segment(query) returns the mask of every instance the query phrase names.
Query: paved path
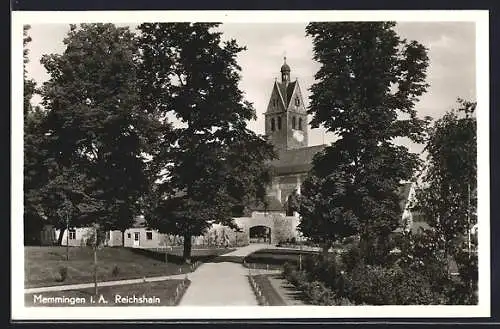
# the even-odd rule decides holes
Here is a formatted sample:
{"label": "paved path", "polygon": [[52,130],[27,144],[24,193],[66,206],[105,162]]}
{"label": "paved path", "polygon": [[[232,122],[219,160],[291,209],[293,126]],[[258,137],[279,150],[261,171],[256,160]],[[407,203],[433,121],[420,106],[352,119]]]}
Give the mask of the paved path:
{"label": "paved path", "polygon": [[240,264],[225,262],[219,263],[209,263],[203,264],[194,272],[189,274],[190,285],[182,298],[179,306],[221,306],[225,305],[232,306],[257,306],[258,304],[249,283],[247,275],[249,271]]}
{"label": "paved path", "polygon": [[[111,286],[133,284],[137,283],[150,282],[163,281],[168,280],[181,279],[185,278],[186,274],[178,274],[176,275],[149,277],[138,279],[134,279],[120,280],[110,281],[98,282],[98,287]],[[39,293],[51,291],[60,291],[80,289],[91,288],[95,287],[93,282],[91,283],[75,284],[44,287],[28,288],[24,290],[25,294],[30,293]]]}

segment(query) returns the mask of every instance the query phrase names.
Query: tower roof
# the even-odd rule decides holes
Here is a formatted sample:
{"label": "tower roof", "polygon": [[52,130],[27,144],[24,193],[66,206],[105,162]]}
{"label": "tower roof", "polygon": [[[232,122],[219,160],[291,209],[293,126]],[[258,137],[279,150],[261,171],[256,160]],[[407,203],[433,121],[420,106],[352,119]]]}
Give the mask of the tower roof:
{"label": "tower roof", "polygon": [[290,68],[288,64],[286,62],[286,57],[284,57],[284,63],[281,67],[281,72],[290,72]]}
{"label": "tower roof", "polygon": [[288,108],[289,105],[294,91],[297,83],[297,81],[292,81],[294,82],[284,83],[276,82],[278,85],[279,92],[280,92],[282,96],[285,103],[285,108]]}

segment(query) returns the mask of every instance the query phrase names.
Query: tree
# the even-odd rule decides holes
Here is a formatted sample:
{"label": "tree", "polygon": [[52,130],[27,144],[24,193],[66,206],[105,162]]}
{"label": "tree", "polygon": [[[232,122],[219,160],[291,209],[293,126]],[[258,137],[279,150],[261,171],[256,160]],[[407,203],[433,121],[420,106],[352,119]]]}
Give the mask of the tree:
{"label": "tree", "polygon": [[42,145],[44,136],[41,130],[41,125],[44,119],[44,113],[38,106],[34,106],[30,103],[35,92],[36,86],[34,80],[28,78],[26,66],[29,62],[29,50],[27,46],[32,40],[28,33],[31,26],[26,24],[23,28],[24,39],[23,37],[24,83],[23,105],[24,125],[24,182],[23,186],[24,192],[24,236],[26,244],[39,243],[40,233],[44,222],[41,201],[42,195],[41,191],[46,182],[46,171],[43,163],[44,151]]}
{"label": "tree", "polygon": [[[82,24],[78,27],[72,24],[64,42],[66,48],[63,54],[44,55],[41,61],[51,78],[41,88],[42,102],[47,112],[44,128],[48,139],[46,160],[53,172],[48,196],[53,198],[52,210],[60,207],[61,193],[75,202],[73,208],[81,214],[72,219],[72,226],[84,226],[98,222],[103,230],[119,229],[123,232],[133,224],[134,217],[139,211],[139,198],[147,189],[144,153],[149,150],[149,140],[154,140],[155,126],[140,106],[136,62],[138,51],[135,36],[127,27],[119,28],[111,24]],[[74,198],[70,195],[86,196],[83,198]]]}
{"label": "tree", "polygon": [[36,84],[33,80],[28,78],[27,75],[26,64],[30,63],[29,62],[29,50],[27,46],[32,40],[28,33],[29,29],[31,28],[30,25],[23,25],[23,61],[24,65],[23,67],[24,89],[24,116],[32,110],[31,100],[35,91]]}
{"label": "tree", "polygon": [[477,125],[475,115],[476,103],[459,99],[458,108],[448,112],[434,123],[429,129],[429,137],[426,144],[427,160],[421,186],[416,190],[415,210],[421,214],[425,221],[432,228],[423,232],[434,245],[434,254],[439,256],[447,268],[451,257],[458,263],[460,273],[467,288],[467,293],[471,296],[477,287],[477,257],[474,244],[470,234],[473,226],[477,224]]}
{"label": "tree", "polygon": [[[418,42],[401,39],[394,30],[395,23],[391,22],[308,23],[305,33],[313,39],[314,59],[322,65],[315,76],[317,81],[311,88],[310,106],[308,112],[312,117],[312,128],[322,126],[340,138],[314,158],[310,177],[304,184],[305,190],[300,203],[301,221],[300,228],[305,235],[311,238],[336,239],[356,233],[360,234],[365,256],[373,262],[382,262],[389,250],[387,243],[389,234],[400,225],[402,210],[399,205],[397,190],[402,181],[410,180],[419,164],[418,156],[409,152],[408,148],[396,145],[395,138],[405,138],[418,143],[422,143],[428,118],[419,119],[414,106],[427,87],[425,80],[428,63],[427,50]],[[330,231],[339,228],[338,232]],[[319,199],[318,194],[324,197]]]}
{"label": "tree", "polygon": [[262,137],[247,129],[247,121],[255,118],[255,111],[251,104],[244,100],[242,91],[238,87],[240,67],[236,63],[236,55],[245,49],[237,45],[236,40],[222,41],[220,32],[215,31],[219,24],[205,23],[141,24],[140,46],[142,54],[142,97],[149,112],[163,118],[173,114],[182,124],[172,128],[172,133],[164,137],[165,148],[156,153],[155,161],[158,168],[166,172],[158,190],[156,213],[148,219],[149,225],[161,231],[182,236],[184,245],[184,259],[189,263],[191,251],[191,237],[201,234],[215,222],[233,227],[234,210],[254,200],[264,200],[267,185],[270,181],[269,169],[263,164],[273,156],[272,146]]}
{"label": "tree", "polygon": [[298,226],[303,235],[310,238],[313,242],[321,245],[325,254],[329,250],[334,242],[339,240],[344,237],[353,235],[357,232],[359,224],[356,218],[345,202],[349,202],[345,189],[348,188],[347,183],[338,173],[334,173],[323,180],[313,175],[303,183],[301,191],[300,202],[297,209],[301,215],[302,219]]}

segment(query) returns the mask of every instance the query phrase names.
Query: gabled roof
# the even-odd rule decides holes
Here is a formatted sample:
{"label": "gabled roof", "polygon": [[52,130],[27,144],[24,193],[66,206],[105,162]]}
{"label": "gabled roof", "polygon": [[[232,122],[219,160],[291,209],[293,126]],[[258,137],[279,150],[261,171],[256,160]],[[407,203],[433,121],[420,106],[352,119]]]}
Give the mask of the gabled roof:
{"label": "gabled roof", "polygon": [[134,218],[134,223],[132,224],[132,228],[142,228],[147,227],[147,222],[144,216],[143,215],[139,215]]}
{"label": "gabled roof", "polygon": [[289,105],[294,91],[297,84],[297,81],[296,81],[285,83],[280,82],[276,81],[277,86],[280,93],[284,102],[285,108],[287,109]]}
{"label": "gabled roof", "polygon": [[400,204],[401,210],[404,210],[405,209],[409,199],[412,185],[411,181],[407,183],[404,183],[398,188],[397,193],[400,199]]}
{"label": "gabled roof", "polygon": [[267,205],[267,209],[262,203],[254,203],[247,207],[251,211],[263,211],[274,212],[278,211],[280,212],[284,212],[284,207],[282,203],[274,196],[266,196]]}
{"label": "gabled roof", "polygon": [[309,171],[312,166],[312,161],[315,154],[323,150],[327,145],[314,145],[316,146],[303,147],[305,148],[290,149],[281,151],[278,156],[279,158],[271,162],[272,169],[274,174],[280,175],[285,174],[300,173]]}

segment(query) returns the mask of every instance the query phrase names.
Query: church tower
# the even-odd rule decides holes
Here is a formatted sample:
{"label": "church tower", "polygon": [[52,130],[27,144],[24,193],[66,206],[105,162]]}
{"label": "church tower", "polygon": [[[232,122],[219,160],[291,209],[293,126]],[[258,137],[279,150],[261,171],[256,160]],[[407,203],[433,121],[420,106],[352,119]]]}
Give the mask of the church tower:
{"label": "church tower", "polygon": [[291,81],[290,74],[290,67],[286,62],[285,56],[284,63],[281,67],[281,81],[275,81],[273,87],[270,99],[265,116],[265,132],[278,151],[308,147],[308,126],[307,115],[299,85],[298,80]]}

